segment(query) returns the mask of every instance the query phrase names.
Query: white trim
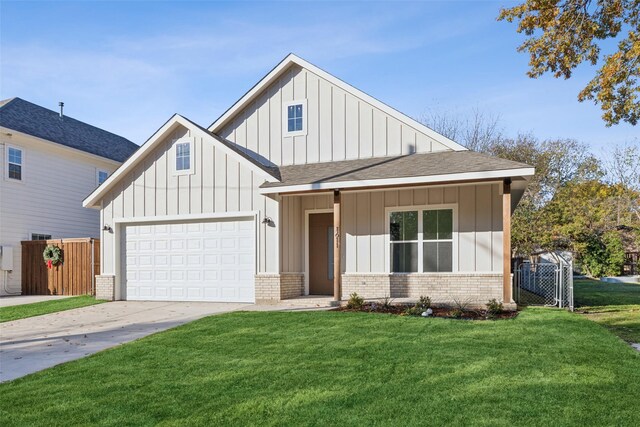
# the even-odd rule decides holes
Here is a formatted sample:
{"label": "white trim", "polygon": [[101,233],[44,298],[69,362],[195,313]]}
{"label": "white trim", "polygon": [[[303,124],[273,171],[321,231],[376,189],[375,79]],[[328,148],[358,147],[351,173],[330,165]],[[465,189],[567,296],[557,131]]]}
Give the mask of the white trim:
{"label": "white trim", "polygon": [[333,208],[328,208],[324,209],[310,209],[304,211],[305,217],[305,233],[304,237],[305,241],[305,255],[304,260],[305,264],[304,271],[304,295],[309,295],[309,273],[310,267],[309,258],[310,254],[309,245],[309,218],[310,214],[328,213],[332,213],[334,212]]}
{"label": "white trim", "polygon": [[[435,204],[388,207],[385,208],[385,247],[384,251],[385,265],[384,273],[388,274],[450,274],[459,272],[458,253],[459,234],[458,231],[458,203],[451,203],[447,204]],[[440,210],[443,209],[451,209],[453,217],[452,248],[452,272],[423,272],[423,249],[421,243],[425,241],[422,239],[423,227],[421,215],[418,215],[418,272],[403,273],[391,272],[390,245],[390,227],[389,220],[391,212],[421,211],[430,210]]]}
{"label": "white trim", "polygon": [[208,129],[214,133],[218,132],[228,121],[252,101],[267,87],[281,75],[283,71],[293,64],[295,64],[315,74],[336,86],[380,110],[433,139],[437,142],[455,151],[462,151],[467,150],[467,148],[440,134],[406,115],[361,91],[312,64],[294,54],[289,54],[273,69],[261,80],[213,123]]}
{"label": "white trim", "polygon": [[[173,162],[172,167],[172,172],[174,176],[191,175],[195,173],[195,150],[193,138],[186,137],[175,140],[172,144],[169,155]],[[177,160],[177,144],[189,144],[189,168],[187,169],[178,170],[176,162]]]}
{"label": "white trim", "polygon": [[204,131],[187,119],[177,114],[175,114],[157,131],[128,159],[115,171],[112,173],[105,183],[96,189],[88,196],[82,202],[83,207],[87,207],[98,208],[98,202],[115,184],[121,177],[125,175],[130,171],[151,151],[179,125],[191,130],[191,136],[198,135],[203,136],[215,144],[215,147],[236,160],[244,166],[252,170],[269,181],[279,181],[276,177],[271,176],[270,174],[219,141],[210,134]]}
{"label": "white trim", "polygon": [[235,211],[231,212],[206,213],[200,214],[187,214],[171,215],[157,216],[135,217],[125,217],[113,219],[114,224],[131,223],[169,222],[202,220],[217,219],[246,218],[255,217],[259,217],[259,211]]}
{"label": "white trim", "polygon": [[[5,171],[5,180],[9,182],[20,183],[24,184],[26,179],[25,169],[26,170],[25,164],[26,162],[26,150],[22,146],[5,143],[5,157],[4,161]],[[20,172],[20,179],[10,178],[9,175],[9,150],[12,149],[20,151],[21,162],[19,166],[21,167]]]}
{"label": "white trim", "polygon": [[96,168],[96,187],[100,186],[101,185],[100,181],[99,176],[101,172],[107,174],[107,177],[103,182],[107,182],[106,181],[109,177],[110,172],[107,170],[99,168]]}
{"label": "white trim", "polygon": [[[283,103],[282,118],[283,122],[282,125],[283,133],[283,137],[307,136],[307,99],[297,99],[299,100],[288,101]],[[302,105],[302,130],[298,131],[288,131],[288,107],[296,105]]]}
{"label": "white trim", "polygon": [[356,188],[382,186],[389,186],[409,184],[418,184],[435,183],[445,181],[458,181],[475,180],[521,176],[528,176],[534,174],[534,168],[518,168],[493,171],[471,172],[464,173],[409,177],[377,179],[335,182],[325,182],[275,187],[259,188],[259,193],[263,195],[268,194],[307,191],[316,190],[327,190]]}
{"label": "white trim", "polygon": [[126,242],[122,237],[123,230],[130,225],[149,223],[182,222],[227,219],[235,219],[239,220],[246,219],[252,221],[254,225],[255,240],[254,243],[254,276],[258,274],[259,269],[260,243],[261,245],[258,220],[259,218],[259,211],[239,211],[235,212],[230,212],[199,214],[175,215],[140,217],[130,217],[113,219],[113,249],[114,271],[118,273],[114,273],[115,299],[120,301],[123,296],[123,284],[122,279],[126,276],[126,272],[123,270],[126,265],[122,259],[125,255],[125,251],[122,245]]}

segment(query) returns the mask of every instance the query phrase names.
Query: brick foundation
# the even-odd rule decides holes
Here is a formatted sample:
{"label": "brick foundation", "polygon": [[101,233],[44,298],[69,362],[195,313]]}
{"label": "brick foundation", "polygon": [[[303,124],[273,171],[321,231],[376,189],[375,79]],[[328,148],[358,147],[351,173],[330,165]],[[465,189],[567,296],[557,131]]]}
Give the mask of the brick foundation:
{"label": "brick foundation", "polygon": [[111,301],[115,300],[115,276],[111,275],[96,275],[95,290],[96,291],[95,298],[101,300],[106,300]]}
{"label": "brick foundation", "polygon": [[293,298],[300,296],[304,294],[304,273],[281,273],[279,274],[259,274],[255,276],[255,299],[257,304],[266,304],[275,303],[281,300]]}
{"label": "brick foundation", "polygon": [[354,292],[367,299],[390,297],[395,298],[409,298],[416,299],[423,295],[429,296],[434,303],[443,305],[453,303],[457,300],[472,305],[483,305],[491,299],[502,300],[502,273],[438,273],[434,274],[348,274],[342,275],[342,299],[348,299],[349,295]]}

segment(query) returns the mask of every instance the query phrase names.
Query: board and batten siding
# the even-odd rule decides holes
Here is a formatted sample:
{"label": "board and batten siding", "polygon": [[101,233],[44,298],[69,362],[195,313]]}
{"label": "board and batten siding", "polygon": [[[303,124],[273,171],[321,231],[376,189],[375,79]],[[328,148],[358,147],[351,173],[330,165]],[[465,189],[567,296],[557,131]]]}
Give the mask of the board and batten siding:
{"label": "board and batten siding", "polygon": [[[449,150],[450,149],[412,127],[385,113],[371,104],[347,92],[305,68],[293,65],[275,82],[269,86],[246,108],[233,117],[217,134],[253,151],[277,165],[301,164],[398,155]],[[307,135],[286,137],[283,127],[283,107],[288,101],[307,99]]]}
{"label": "board and batten siding", "polygon": [[[342,232],[343,250],[342,265],[345,273],[384,273],[387,266],[389,249],[386,244],[386,209],[396,207],[426,207],[445,204],[457,204],[458,229],[457,234],[458,272],[502,272],[502,199],[498,184],[469,185],[363,192],[346,192],[342,194]],[[282,272],[304,272],[305,234],[305,211],[333,209],[332,194],[288,196],[282,198],[282,218],[287,227],[282,227]]]}
{"label": "board and batten siding", "polygon": [[[277,259],[278,229],[260,222],[264,216],[271,217],[278,225],[279,210],[277,202],[258,193],[258,188],[264,181],[263,177],[241,164],[234,158],[199,136],[192,135],[188,129],[181,127],[170,136],[166,138],[128,174],[120,180],[103,199],[102,223],[112,225],[114,219],[156,217],[184,215],[186,220],[192,215],[234,212],[260,211],[262,217],[258,219],[259,245],[256,263],[258,272],[278,272]],[[189,137],[193,142],[195,170],[193,174],[176,176],[173,172],[172,146],[175,140]],[[114,274],[115,267],[113,256],[114,235],[103,231],[103,261],[102,274]]]}

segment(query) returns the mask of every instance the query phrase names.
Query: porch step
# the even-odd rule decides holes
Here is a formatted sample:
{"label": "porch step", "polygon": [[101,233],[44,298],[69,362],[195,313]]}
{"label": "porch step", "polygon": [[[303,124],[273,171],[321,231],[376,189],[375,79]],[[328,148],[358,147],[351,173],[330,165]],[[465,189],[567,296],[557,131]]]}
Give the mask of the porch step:
{"label": "porch step", "polygon": [[310,295],[306,296],[302,296],[294,298],[282,300],[278,302],[278,306],[298,307],[319,308],[336,307],[341,303],[338,301],[334,301],[333,296],[315,295]]}

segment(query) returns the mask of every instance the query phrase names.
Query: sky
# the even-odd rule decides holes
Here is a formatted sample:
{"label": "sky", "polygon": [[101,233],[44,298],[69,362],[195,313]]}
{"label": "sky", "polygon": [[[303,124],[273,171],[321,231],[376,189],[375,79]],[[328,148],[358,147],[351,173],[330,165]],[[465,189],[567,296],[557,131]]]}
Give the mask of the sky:
{"label": "sky", "polygon": [[65,114],[123,136],[141,144],[175,112],[207,127],[291,51],[365,92],[416,119],[429,111],[464,118],[476,110],[498,117],[505,134],[530,133],[542,139],[573,138],[588,144],[596,155],[616,143],[639,143],[640,130],[626,123],[607,128],[602,121],[600,107],[588,102],[578,103],[577,96],[596,70],[591,65],[580,66],[569,80],[546,77],[531,79],[526,76],[528,55],[515,51],[524,38],[516,33],[516,24],[495,21],[501,7],[517,4],[509,1],[324,2],[114,1],[0,1],[0,99],[16,96],[57,111],[59,101],[65,101]]}

